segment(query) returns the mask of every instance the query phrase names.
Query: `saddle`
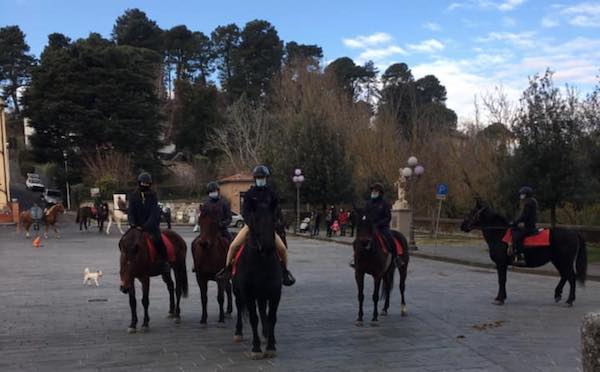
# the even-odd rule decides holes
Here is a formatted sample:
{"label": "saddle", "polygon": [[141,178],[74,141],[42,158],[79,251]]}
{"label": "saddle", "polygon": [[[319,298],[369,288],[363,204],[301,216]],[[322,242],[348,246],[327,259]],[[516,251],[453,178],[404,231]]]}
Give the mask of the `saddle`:
{"label": "saddle", "polygon": [[[379,243],[380,248],[381,248],[385,255],[386,255],[390,254],[387,248],[387,244],[384,238],[380,232],[376,230],[376,237]],[[392,235],[394,242],[394,249],[395,249],[398,256],[402,256],[404,253],[404,247],[402,246],[402,242],[397,238]]]}
{"label": "saddle", "polygon": [[[164,244],[166,248],[167,257],[168,261],[172,263],[176,261],[175,248],[174,244],[168,238],[165,233],[161,233],[161,237]],[[145,234],[147,244],[151,261],[156,262],[157,251],[155,247],[149,234]]]}
{"label": "saddle", "polygon": [[[525,237],[523,244],[523,248],[544,247],[550,247],[550,229],[543,229],[539,230],[537,234]],[[502,240],[505,244],[512,244],[512,229],[508,228]]]}

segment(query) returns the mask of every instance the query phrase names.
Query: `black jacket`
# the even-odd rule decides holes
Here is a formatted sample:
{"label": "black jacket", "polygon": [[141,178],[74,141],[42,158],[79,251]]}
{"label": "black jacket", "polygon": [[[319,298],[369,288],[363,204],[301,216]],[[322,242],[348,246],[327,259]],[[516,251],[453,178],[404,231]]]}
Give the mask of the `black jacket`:
{"label": "black jacket", "polygon": [[232,216],[230,206],[226,200],[221,197],[217,199],[207,198],[204,202],[200,213],[209,213],[214,216],[219,222],[219,228],[223,230],[228,228],[232,221]]}
{"label": "black jacket", "polygon": [[537,213],[538,203],[536,199],[531,197],[525,199],[522,211],[520,217],[513,223],[517,224],[523,222],[525,230],[531,231],[535,231],[536,229]]}
{"label": "black jacket", "polygon": [[391,221],[391,205],[380,195],[377,199],[369,199],[366,204],[365,208],[367,216],[373,223],[377,228],[389,228]]}
{"label": "black jacket", "polygon": [[161,230],[159,228],[160,224],[160,209],[158,205],[158,200],[156,195],[153,191],[143,192],[139,189],[130,194],[129,197],[128,220],[130,225],[140,226],[145,230],[149,232],[157,232]]}
{"label": "black jacket", "polygon": [[252,220],[252,217],[258,210],[270,212],[274,217],[274,223],[277,218],[279,209],[280,211],[279,199],[274,190],[267,186],[263,187],[258,187],[254,186],[249,189],[244,196],[244,199],[242,211],[242,216],[247,223]]}

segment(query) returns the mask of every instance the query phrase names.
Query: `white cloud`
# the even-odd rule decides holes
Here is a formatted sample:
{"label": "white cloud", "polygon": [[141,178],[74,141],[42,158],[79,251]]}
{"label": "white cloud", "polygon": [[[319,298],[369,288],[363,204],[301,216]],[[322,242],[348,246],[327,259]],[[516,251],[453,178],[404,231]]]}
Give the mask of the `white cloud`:
{"label": "white cloud", "polygon": [[427,29],[434,32],[440,31],[442,29],[440,25],[438,23],[432,22],[427,22],[423,24],[423,28]]}
{"label": "white cloud", "polygon": [[545,16],[542,20],[542,26],[549,28],[557,26],[562,22],[578,27],[600,27],[600,3],[584,2],[581,3],[567,6],[561,5],[556,5],[551,7],[554,11],[549,15]]}
{"label": "white cloud", "polygon": [[502,11],[509,11],[519,6],[525,2],[525,0],[508,0],[501,3],[498,5],[498,9]]}
{"label": "white cloud", "polygon": [[527,49],[534,47],[539,42],[535,39],[536,33],[532,31],[526,31],[517,33],[507,32],[490,32],[486,37],[480,37],[475,40],[478,42],[485,43],[489,43],[495,41],[503,41],[513,45],[514,46]]}
{"label": "white cloud", "polygon": [[455,2],[450,4],[447,9],[450,11],[461,8],[470,8],[488,10],[498,10],[504,12],[510,11],[518,7],[523,4],[527,0],[506,0],[502,1],[482,0],[467,0],[462,2]]}
{"label": "white cloud", "polygon": [[395,55],[405,55],[408,53],[404,49],[396,45],[391,45],[384,48],[379,48],[367,49],[362,52],[359,56],[357,60],[358,63],[363,63],[369,60],[379,60]]}
{"label": "white cloud", "polygon": [[444,44],[439,41],[435,39],[428,39],[430,40],[425,40],[417,44],[408,44],[408,48],[412,51],[424,53],[432,53],[440,51],[444,49]]}
{"label": "white cloud", "polygon": [[389,34],[382,32],[378,32],[371,35],[365,36],[359,36],[352,38],[343,39],[343,44],[349,47],[357,49],[360,48],[365,48],[386,43],[392,41],[393,39]]}
{"label": "white cloud", "polygon": [[517,20],[511,17],[503,17],[502,20],[502,25],[505,27],[513,27],[517,25]]}
{"label": "white cloud", "polygon": [[543,27],[548,28],[556,27],[560,25],[560,22],[556,19],[552,17],[546,16],[547,17],[543,17],[541,23]]}

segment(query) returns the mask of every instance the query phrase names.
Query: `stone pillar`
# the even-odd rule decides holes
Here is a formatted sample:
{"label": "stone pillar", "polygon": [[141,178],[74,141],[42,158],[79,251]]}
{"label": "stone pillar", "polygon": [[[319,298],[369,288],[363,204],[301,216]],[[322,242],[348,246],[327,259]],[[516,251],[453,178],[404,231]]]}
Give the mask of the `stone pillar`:
{"label": "stone pillar", "polygon": [[588,313],[584,318],[581,332],[582,348],[582,356],[583,372],[595,372],[600,371],[600,313]]}
{"label": "stone pillar", "polygon": [[391,227],[392,229],[400,232],[408,239],[410,231],[411,211],[410,209],[392,209],[391,213],[392,215],[392,220]]}
{"label": "stone pillar", "polygon": [[12,211],[13,222],[16,223],[20,222],[19,221],[19,217],[20,213],[18,201],[15,199],[13,199],[11,203]]}

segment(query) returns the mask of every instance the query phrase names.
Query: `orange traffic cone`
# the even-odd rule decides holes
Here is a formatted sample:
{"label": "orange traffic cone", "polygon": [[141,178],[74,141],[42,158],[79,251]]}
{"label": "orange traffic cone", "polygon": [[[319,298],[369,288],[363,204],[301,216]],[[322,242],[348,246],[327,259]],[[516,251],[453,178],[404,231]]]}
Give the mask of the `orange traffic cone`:
{"label": "orange traffic cone", "polygon": [[42,247],[41,246],[41,238],[42,237],[38,236],[33,240],[33,247],[38,248]]}

